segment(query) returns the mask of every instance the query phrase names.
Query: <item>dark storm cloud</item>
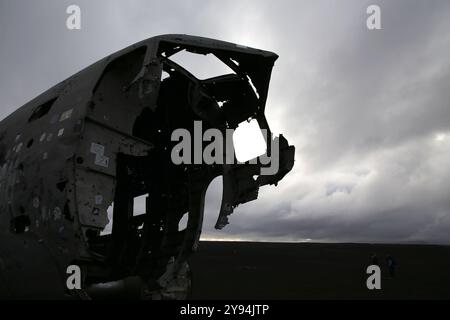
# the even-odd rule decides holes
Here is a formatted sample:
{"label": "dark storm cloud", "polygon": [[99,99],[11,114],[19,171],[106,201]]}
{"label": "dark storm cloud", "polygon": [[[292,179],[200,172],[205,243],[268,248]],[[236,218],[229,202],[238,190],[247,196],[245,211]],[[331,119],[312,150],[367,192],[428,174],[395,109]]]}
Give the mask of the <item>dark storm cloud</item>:
{"label": "dark storm cloud", "polygon": [[[204,233],[205,238],[267,240],[372,241],[398,242],[406,241],[450,243],[450,105],[450,3],[446,1],[334,1],[330,0],[312,1],[168,1],[151,3],[147,1],[0,1],[0,119],[41,92],[99,59],[130,44],[157,34],[170,33],[186,33],[221,39],[273,51],[280,55],[273,72],[266,113],[274,131],[283,133],[297,148],[295,169],[276,187],[264,187],[257,201],[239,206],[230,218],[231,224],[222,231],[213,231],[221,196],[220,179],[215,180],[208,192]],[[82,30],[69,32],[65,27],[65,9],[70,4],[79,4],[82,10]],[[365,27],[368,4],[378,4],[381,8],[382,30],[370,31]]]}

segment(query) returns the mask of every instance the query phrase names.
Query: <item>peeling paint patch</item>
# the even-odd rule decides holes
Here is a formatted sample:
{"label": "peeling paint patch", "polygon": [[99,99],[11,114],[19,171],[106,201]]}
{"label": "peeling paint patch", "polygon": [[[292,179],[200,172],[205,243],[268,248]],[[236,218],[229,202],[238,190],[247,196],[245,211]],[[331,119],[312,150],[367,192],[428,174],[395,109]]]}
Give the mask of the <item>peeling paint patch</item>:
{"label": "peeling paint patch", "polygon": [[65,120],[70,118],[72,116],[73,110],[74,109],[70,109],[62,113],[59,121],[61,122]]}
{"label": "peeling paint patch", "polygon": [[107,157],[104,155],[105,149],[106,148],[102,145],[96,143],[92,143],[91,146],[90,152],[95,154],[95,161],[94,163],[99,166],[106,167],[106,169],[109,165],[109,157]]}
{"label": "peeling paint patch", "polygon": [[19,143],[16,147],[15,151],[16,153],[20,152],[23,145],[23,143]]}

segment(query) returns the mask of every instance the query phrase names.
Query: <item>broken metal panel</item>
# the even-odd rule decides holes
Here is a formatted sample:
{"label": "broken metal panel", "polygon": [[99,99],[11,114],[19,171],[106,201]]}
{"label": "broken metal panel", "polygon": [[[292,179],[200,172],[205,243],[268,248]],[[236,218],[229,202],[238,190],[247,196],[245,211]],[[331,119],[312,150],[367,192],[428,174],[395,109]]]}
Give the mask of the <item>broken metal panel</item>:
{"label": "broken metal panel", "polygon": [[111,58],[98,81],[93,89],[91,100],[87,112],[87,117],[115,130],[121,132],[131,135],[132,125],[135,119],[139,114],[142,108],[140,104],[141,100],[139,97],[139,83],[133,81],[143,67],[144,58],[147,50],[144,45],[130,52],[116,58]]}
{"label": "broken metal panel", "polygon": [[[55,263],[59,272],[53,280],[64,284],[66,265],[76,263],[83,268],[85,288],[95,288],[100,283],[138,276],[146,288],[146,297],[161,298],[179,298],[184,296],[175,294],[181,282],[186,284],[187,257],[197,249],[201,231],[206,190],[210,182],[219,175],[224,175],[223,201],[216,228],[220,229],[228,223],[228,216],[237,205],[257,199],[259,186],[278,183],[293,167],[294,149],[283,137],[273,138],[264,113],[271,70],[277,54],[210,39],[180,35],[166,35],[145,40],[99,61],[38,97],[1,122],[0,135],[0,228],[0,248],[11,239],[36,235],[34,240],[45,245],[53,260],[43,259],[42,265]],[[169,157],[175,143],[169,138],[174,129],[183,128],[194,134],[194,121],[202,120],[204,129],[214,128],[225,134],[226,129],[235,129],[241,121],[256,118],[261,128],[270,131],[266,142],[277,138],[280,146],[280,170],[271,176],[260,175],[264,166],[260,162],[228,165],[175,165]],[[182,50],[203,54],[213,54],[233,70],[233,74],[202,80],[197,79],[186,69],[170,60],[171,55]],[[133,198],[147,194],[145,215],[133,216]],[[112,235],[101,234],[108,222],[107,208],[114,203]],[[25,262],[24,248],[19,248],[8,260]],[[178,230],[178,225],[185,213],[188,217],[186,230]],[[161,81],[162,70],[170,76]],[[269,142],[267,153],[271,152]]]}
{"label": "broken metal panel", "polygon": [[152,146],[150,143],[125,134],[122,134],[112,128],[86,118],[83,134],[84,138],[80,144],[76,153],[75,165],[76,185],[76,198],[84,201],[78,201],[78,212],[80,224],[98,232],[102,231],[108,222],[107,215],[107,210],[113,201],[114,195],[117,168],[115,158],[117,153],[121,153],[138,157],[147,155]]}

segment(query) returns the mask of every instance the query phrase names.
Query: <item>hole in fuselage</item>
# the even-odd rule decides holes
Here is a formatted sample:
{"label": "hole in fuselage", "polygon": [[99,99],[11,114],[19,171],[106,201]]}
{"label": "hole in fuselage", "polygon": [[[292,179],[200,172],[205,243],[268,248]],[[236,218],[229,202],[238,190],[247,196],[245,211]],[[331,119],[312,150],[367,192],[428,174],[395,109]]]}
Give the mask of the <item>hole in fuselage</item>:
{"label": "hole in fuselage", "polygon": [[234,131],[233,138],[234,148],[236,155],[236,159],[241,162],[245,162],[255,158],[262,155],[266,153],[267,145],[265,139],[257,121],[254,119],[249,122],[245,121],[239,124],[238,128]]}
{"label": "hole in fuselage", "polygon": [[27,144],[27,148],[29,148],[33,145],[34,141],[34,139],[30,139]]}
{"label": "hole in fuselage", "polygon": [[218,176],[212,180],[207,189],[205,196],[205,203],[204,216],[202,236],[201,239],[205,240],[220,236],[217,232],[214,227],[217,219],[220,212],[222,199],[223,185],[223,176]]}
{"label": "hole in fuselage", "polygon": [[28,232],[31,225],[31,221],[29,217],[29,216],[22,214],[13,218],[11,221],[11,231],[18,234]]}
{"label": "hole in fuselage", "polygon": [[133,204],[133,216],[137,216],[142,215],[146,213],[146,205],[147,197],[150,195],[146,194],[145,194],[140,196],[134,197]]}
{"label": "hole in fuselage", "polygon": [[178,231],[181,231],[186,230],[188,223],[189,214],[187,211],[182,217],[179,222],[178,225]]}
{"label": "hole in fuselage", "polygon": [[213,54],[198,54],[194,53],[184,50],[183,50],[171,56],[170,55],[170,60],[176,63],[188,71],[198,79],[202,80],[211,78],[227,74],[234,74],[234,71],[221,61]]}

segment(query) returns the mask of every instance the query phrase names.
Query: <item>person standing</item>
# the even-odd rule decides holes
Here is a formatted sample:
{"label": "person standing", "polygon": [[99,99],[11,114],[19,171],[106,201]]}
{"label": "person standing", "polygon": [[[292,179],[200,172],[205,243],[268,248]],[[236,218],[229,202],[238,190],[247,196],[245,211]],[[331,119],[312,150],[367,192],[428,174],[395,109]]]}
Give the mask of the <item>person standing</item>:
{"label": "person standing", "polygon": [[391,279],[395,277],[396,266],[396,262],[394,258],[391,255],[387,255],[386,260],[387,265]]}
{"label": "person standing", "polygon": [[379,261],[377,256],[376,253],[374,253],[371,255],[371,259],[372,265],[376,265],[379,266]]}

